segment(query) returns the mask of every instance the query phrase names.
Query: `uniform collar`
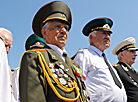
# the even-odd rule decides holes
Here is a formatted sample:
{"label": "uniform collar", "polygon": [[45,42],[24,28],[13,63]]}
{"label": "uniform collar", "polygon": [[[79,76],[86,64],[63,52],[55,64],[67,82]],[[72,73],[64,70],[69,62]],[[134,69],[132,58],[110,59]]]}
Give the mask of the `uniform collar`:
{"label": "uniform collar", "polygon": [[91,45],[89,45],[88,50],[91,51],[95,51],[93,52],[97,53],[97,56],[98,54],[101,58],[103,52],[96,47]]}
{"label": "uniform collar", "polygon": [[49,44],[46,45],[50,46],[61,58],[63,54],[63,52],[67,53],[65,49],[61,50],[60,48],[55,45]]}

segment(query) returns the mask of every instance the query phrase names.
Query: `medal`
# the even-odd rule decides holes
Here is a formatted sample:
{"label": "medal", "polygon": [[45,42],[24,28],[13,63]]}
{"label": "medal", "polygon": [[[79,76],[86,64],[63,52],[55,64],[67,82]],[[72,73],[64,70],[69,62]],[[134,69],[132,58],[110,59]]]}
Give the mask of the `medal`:
{"label": "medal", "polygon": [[49,67],[52,68],[54,68],[54,64],[50,63],[49,62]]}
{"label": "medal", "polygon": [[69,69],[66,68],[65,71],[67,72]]}
{"label": "medal", "polygon": [[68,82],[68,85],[71,89],[72,85],[71,82]]}
{"label": "medal", "polygon": [[53,69],[50,69],[53,74],[55,71],[55,69],[51,68]]}
{"label": "medal", "polygon": [[64,75],[62,74],[57,75],[60,77],[61,77]]}
{"label": "medal", "polygon": [[68,75],[66,74],[63,75],[65,76],[63,77],[68,78]]}
{"label": "medal", "polygon": [[72,81],[70,77],[66,80],[70,81],[68,82]]}
{"label": "medal", "polygon": [[59,70],[57,69],[55,69],[56,74],[59,75]]}
{"label": "medal", "polygon": [[59,80],[61,83],[61,84],[65,85],[66,84],[66,80],[63,78],[59,78]]}
{"label": "medal", "polygon": [[62,65],[59,66],[63,69],[64,69],[64,66]]}
{"label": "medal", "polygon": [[63,70],[59,68],[60,73],[64,74],[64,71]]}
{"label": "medal", "polygon": [[52,74],[56,77],[54,78],[58,78],[59,77],[55,74]]}

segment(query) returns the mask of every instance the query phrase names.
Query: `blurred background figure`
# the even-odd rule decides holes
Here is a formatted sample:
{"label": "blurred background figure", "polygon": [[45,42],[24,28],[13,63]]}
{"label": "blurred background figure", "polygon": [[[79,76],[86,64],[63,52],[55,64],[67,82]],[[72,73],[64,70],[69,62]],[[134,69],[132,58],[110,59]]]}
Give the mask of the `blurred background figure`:
{"label": "blurred background figure", "polygon": [[2,40],[0,38],[0,102],[11,102],[11,94],[10,79],[9,71],[8,62],[7,55],[6,51],[5,46]]}
{"label": "blurred background figure", "polygon": [[[25,46],[26,51],[28,50],[35,49],[33,48],[37,49],[36,48],[39,49],[43,48],[45,45],[45,40],[43,38],[36,36],[38,35],[33,34],[31,35],[30,35],[26,41]],[[13,91],[14,91],[13,95],[16,101],[19,102],[20,102],[19,89],[19,67],[15,69],[17,70],[14,71],[13,77],[12,75],[13,80],[12,78],[13,87]]]}
{"label": "blurred background figure", "polygon": [[132,66],[133,63],[135,63],[135,60],[137,55],[136,51],[138,51],[138,48],[135,48],[135,38],[131,37],[130,37],[126,39],[116,46],[113,51],[112,50],[113,55],[117,55],[119,62],[117,64],[113,65],[116,70],[117,70],[118,74],[124,85],[128,99],[127,102],[138,102],[138,75],[137,73]]}
{"label": "blurred background figure", "polygon": [[[6,49],[7,55],[9,53],[10,49],[12,46],[13,38],[12,40],[12,35],[11,31],[7,30],[9,29],[3,28],[0,27],[0,39],[4,42]],[[9,67],[9,71],[11,84],[11,96],[13,94],[12,83],[12,75],[10,65]],[[13,98],[13,100],[14,100],[14,99]]]}
{"label": "blurred background figure", "polygon": [[12,33],[8,30],[4,28],[0,28],[0,37],[1,39],[4,43],[6,48],[7,54],[9,53],[10,49],[12,46],[13,39],[12,38]]}

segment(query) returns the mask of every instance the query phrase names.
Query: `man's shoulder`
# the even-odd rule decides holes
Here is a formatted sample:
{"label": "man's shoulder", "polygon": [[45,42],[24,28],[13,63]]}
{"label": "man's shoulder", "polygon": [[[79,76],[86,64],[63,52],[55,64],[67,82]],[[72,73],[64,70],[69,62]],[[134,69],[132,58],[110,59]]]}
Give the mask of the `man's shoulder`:
{"label": "man's shoulder", "polygon": [[89,50],[86,48],[82,49],[79,49],[71,58],[72,60],[77,56],[75,55],[82,54],[87,51]]}
{"label": "man's shoulder", "polygon": [[114,64],[113,67],[121,66],[120,65],[120,64]]}

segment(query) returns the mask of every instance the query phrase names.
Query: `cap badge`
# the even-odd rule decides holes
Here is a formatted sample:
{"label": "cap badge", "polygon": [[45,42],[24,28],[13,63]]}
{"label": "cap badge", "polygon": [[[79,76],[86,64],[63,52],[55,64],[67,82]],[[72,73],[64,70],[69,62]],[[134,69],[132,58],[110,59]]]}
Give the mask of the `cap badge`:
{"label": "cap badge", "polygon": [[134,47],[135,42],[133,39],[132,44]]}
{"label": "cap badge", "polygon": [[35,46],[36,45],[40,45],[40,42],[36,42]]}
{"label": "cap badge", "polygon": [[110,26],[107,24],[106,23],[103,27],[103,28],[108,29],[110,30]]}
{"label": "cap badge", "polygon": [[66,19],[66,16],[63,14],[60,16],[65,19]]}

